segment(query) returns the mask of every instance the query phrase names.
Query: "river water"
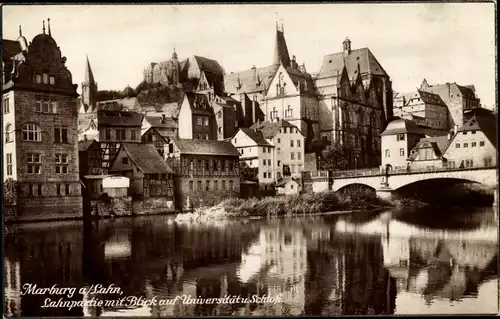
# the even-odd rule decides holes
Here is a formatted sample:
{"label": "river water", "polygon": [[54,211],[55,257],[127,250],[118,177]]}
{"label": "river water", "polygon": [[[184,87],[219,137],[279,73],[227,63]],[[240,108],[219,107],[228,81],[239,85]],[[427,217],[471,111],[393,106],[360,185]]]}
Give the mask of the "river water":
{"label": "river water", "polygon": [[[126,316],[259,315],[338,315],[498,313],[498,212],[491,208],[426,208],[414,211],[385,211],[307,218],[221,222],[206,224],[177,224],[169,216],[155,216],[84,223],[80,221],[9,226],[5,241],[4,268],[5,316]],[[100,293],[65,295],[24,293],[26,284],[36,284],[38,288],[45,287],[107,287],[111,284],[121,289],[121,295]],[[195,299],[228,297],[248,297],[251,302],[240,303],[234,298],[208,304],[194,304]],[[81,307],[43,307],[60,299],[80,302]],[[118,306],[117,300],[133,296],[150,302],[140,304],[127,299]],[[102,306],[91,304],[88,300],[101,300]]]}

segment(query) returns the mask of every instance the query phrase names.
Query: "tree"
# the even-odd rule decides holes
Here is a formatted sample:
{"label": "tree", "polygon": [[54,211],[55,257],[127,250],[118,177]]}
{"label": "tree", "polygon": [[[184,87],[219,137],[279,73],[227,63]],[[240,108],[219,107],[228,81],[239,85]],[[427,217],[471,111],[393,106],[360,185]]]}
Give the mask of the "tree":
{"label": "tree", "polygon": [[320,165],[320,170],[343,170],[349,168],[348,155],[348,151],[345,147],[338,143],[333,143],[326,146],[324,150],[321,152]]}
{"label": "tree", "polygon": [[13,206],[17,205],[18,189],[17,181],[11,178],[8,178],[4,183],[4,204],[8,206]]}
{"label": "tree", "polygon": [[258,168],[253,168],[249,167],[247,163],[244,161],[240,161],[240,177],[241,181],[251,181],[258,182]]}

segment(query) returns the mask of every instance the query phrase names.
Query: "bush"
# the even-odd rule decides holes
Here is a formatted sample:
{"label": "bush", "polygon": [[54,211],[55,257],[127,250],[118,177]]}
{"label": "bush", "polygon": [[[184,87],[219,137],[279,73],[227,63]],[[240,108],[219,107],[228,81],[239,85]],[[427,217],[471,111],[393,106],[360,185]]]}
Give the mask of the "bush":
{"label": "bush", "polygon": [[7,206],[13,206],[17,205],[18,193],[18,186],[17,181],[11,178],[8,179],[4,181],[4,204]]}

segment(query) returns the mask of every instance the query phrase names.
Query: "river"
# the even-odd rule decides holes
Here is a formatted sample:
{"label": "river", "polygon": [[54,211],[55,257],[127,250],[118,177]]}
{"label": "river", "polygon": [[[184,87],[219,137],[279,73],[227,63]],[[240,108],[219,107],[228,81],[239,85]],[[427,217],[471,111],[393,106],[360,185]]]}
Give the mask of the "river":
{"label": "river", "polygon": [[[5,241],[4,268],[5,316],[135,316],[270,315],[344,315],[498,313],[498,211],[493,208],[424,208],[411,211],[394,210],[374,212],[360,212],[352,215],[268,220],[247,220],[206,224],[176,224],[170,216],[155,216],[84,222],[80,221],[9,225]],[[39,287],[106,287],[113,285],[121,289],[121,295],[100,293],[65,295],[24,293],[25,284],[35,284]],[[78,307],[43,307],[59,299],[75,301]],[[225,296],[247,298],[252,302],[242,303]],[[134,296],[151,302],[133,303],[129,298]],[[214,303],[197,304],[185,300],[210,300]],[[101,300],[102,305],[91,304],[88,300]],[[126,301],[120,305],[116,301],[126,297]]]}

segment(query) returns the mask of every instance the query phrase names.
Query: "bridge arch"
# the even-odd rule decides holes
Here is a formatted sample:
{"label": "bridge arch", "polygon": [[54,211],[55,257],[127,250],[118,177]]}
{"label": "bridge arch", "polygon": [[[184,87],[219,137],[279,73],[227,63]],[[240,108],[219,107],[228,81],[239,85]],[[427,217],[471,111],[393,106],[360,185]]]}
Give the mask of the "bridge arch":
{"label": "bridge arch", "polygon": [[361,183],[357,182],[359,183],[353,183],[347,184],[337,189],[336,192],[342,192],[347,191],[351,189],[362,189],[369,190],[375,192],[376,190],[377,189],[368,183]]}

